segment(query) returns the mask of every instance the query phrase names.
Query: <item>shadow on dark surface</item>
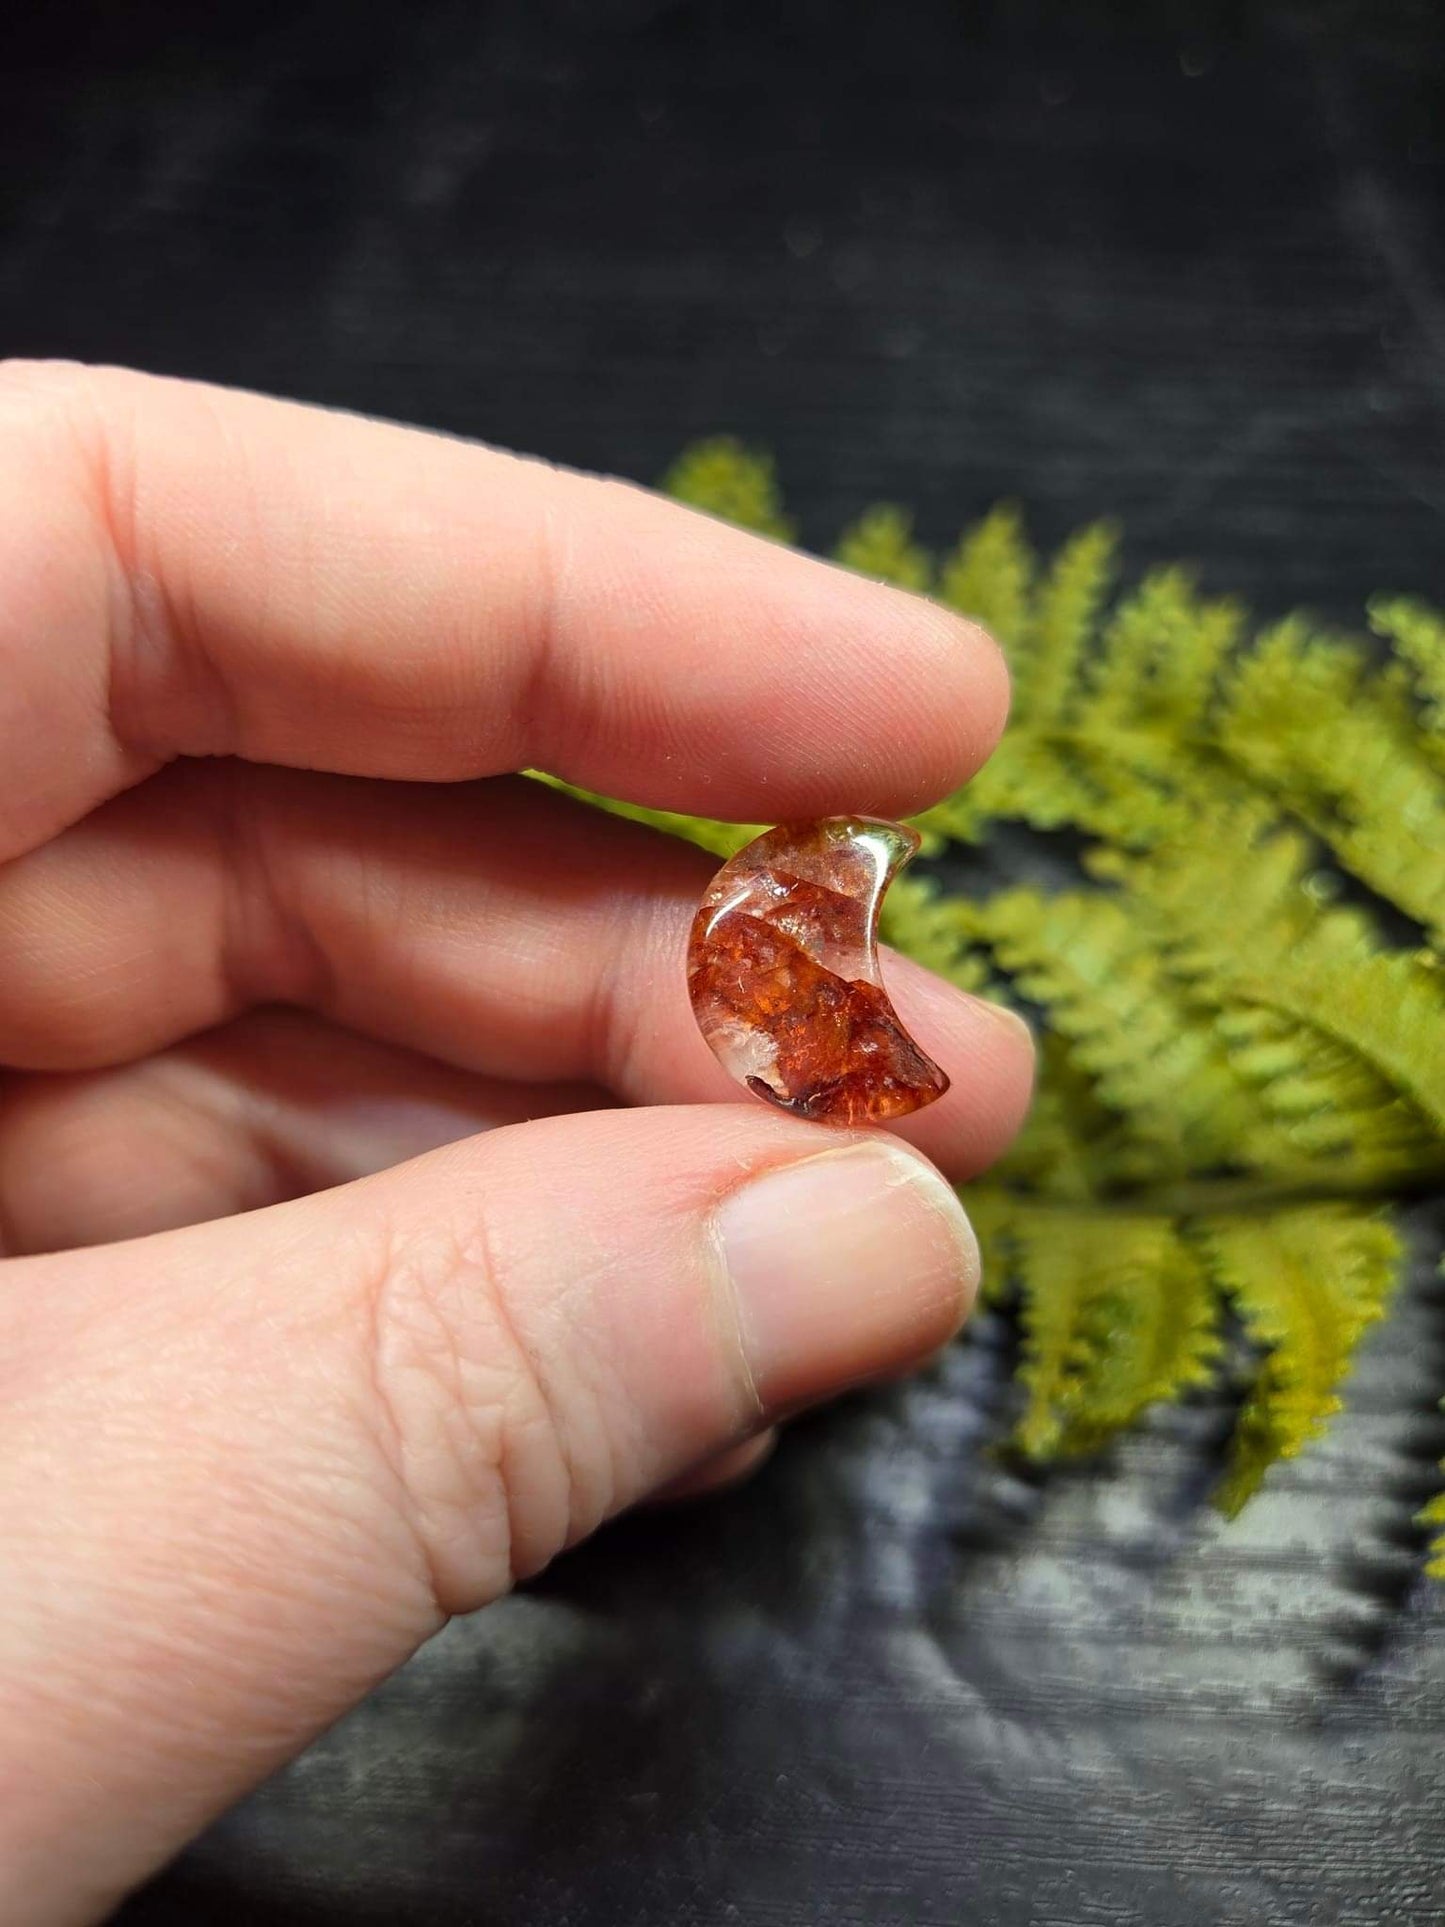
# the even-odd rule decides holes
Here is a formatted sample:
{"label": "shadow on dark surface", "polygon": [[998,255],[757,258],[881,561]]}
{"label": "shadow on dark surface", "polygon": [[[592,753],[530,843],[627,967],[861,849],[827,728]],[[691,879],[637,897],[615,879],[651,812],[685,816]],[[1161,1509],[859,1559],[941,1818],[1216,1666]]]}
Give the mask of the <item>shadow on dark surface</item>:
{"label": "shadow on dark surface", "polygon": [[[1352,621],[1369,591],[1395,586],[1440,594],[1445,491],[1444,14],[1418,6],[788,5],[320,5],[31,11],[13,31],[0,87],[0,340],[8,350],[123,360],[374,411],[651,480],[691,436],[726,428],[772,445],[806,538],[817,545],[876,496],[910,502],[933,543],[1003,495],[1022,499],[1045,542],[1101,511],[1126,522],[1130,564],[1193,555],[1211,587]],[[447,1633],[124,1911],[125,1923],[367,1924],[1016,1923],[1403,1923],[1440,1917],[1444,1704],[1439,1596],[1420,1585],[1414,1513],[1439,1452],[1440,1316],[1423,1284],[1361,1362],[1347,1416],[1228,1529],[1202,1507],[1226,1415],[1208,1404],[1165,1412],[1103,1465],[1027,1479],[987,1454],[1008,1399],[1006,1335],[988,1324],[927,1376],[800,1427],[756,1487],[722,1502],[620,1525],[519,1598]]]}

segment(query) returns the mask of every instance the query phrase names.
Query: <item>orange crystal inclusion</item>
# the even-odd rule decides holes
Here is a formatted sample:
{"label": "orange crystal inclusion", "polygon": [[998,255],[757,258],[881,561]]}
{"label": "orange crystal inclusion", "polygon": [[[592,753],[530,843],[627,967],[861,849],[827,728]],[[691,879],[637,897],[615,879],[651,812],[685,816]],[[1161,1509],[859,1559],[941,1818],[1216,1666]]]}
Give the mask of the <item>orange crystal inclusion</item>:
{"label": "orange crystal inclusion", "polygon": [[689,945],[688,980],[693,1009],[704,1037],[725,1068],[750,1090],[800,1117],[840,1124],[885,1123],[927,1105],[948,1090],[949,1078],[909,1038],[883,989],[875,936],[881,900],[892,878],[917,851],[920,838],[904,825],[863,817],[835,817],[768,830],[726,863],[711,883],[694,921]]}

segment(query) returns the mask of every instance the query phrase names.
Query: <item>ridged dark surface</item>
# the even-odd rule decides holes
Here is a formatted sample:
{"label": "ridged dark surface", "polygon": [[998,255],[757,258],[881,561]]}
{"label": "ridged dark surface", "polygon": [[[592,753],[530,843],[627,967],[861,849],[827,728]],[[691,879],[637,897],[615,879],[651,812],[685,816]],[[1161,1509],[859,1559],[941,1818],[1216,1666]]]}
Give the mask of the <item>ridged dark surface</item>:
{"label": "ridged dark surface", "polygon": [[[810,541],[881,495],[912,502],[933,541],[1002,494],[1021,498],[1046,540],[1102,510],[1127,522],[1131,564],[1183,553],[1272,613],[1300,600],[1344,620],[1379,586],[1445,593],[1445,209],[1441,139],[1445,36],[1438,8],[1025,6],[441,5],[67,9],[13,31],[0,74],[0,347],[129,360],[403,417],[650,479],[691,435],[726,427],[772,444]],[[1227,1529],[1202,1504],[1228,1413],[1210,1405],[1166,1413],[1105,1466],[1027,1483],[985,1454],[1009,1400],[1007,1332],[987,1322],[933,1374],[799,1427],[752,1490],[709,1508],[624,1523],[522,1596],[447,1635],[126,1910],[127,1927],[206,1923],[666,1927],[681,1923],[1309,1924],[1384,1927],[1445,1918],[1443,1596],[1420,1583],[1413,1515],[1445,1443],[1432,1405],[1445,1380],[1445,1318],[1422,1263],[1413,1295],[1368,1347],[1345,1419]]]}

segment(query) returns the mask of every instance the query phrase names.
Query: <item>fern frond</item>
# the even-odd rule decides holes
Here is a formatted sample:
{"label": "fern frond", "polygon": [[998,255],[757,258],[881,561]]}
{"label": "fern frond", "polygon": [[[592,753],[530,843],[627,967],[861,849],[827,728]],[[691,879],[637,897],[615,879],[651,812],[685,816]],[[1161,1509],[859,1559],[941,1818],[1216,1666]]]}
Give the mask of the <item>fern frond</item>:
{"label": "fern frond", "polygon": [[1242,611],[1230,601],[1201,601],[1187,572],[1176,567],[1157,570],[1146,576],[1135,591],[1120,601],[1104,630],[1097,655],[1085,668],[1086,695],[1077,722],[1091,734],[1122,728],[1166,731],[1172,736],[1204,740],[1206,712],[1221,666],[1241,636]]}
{"label": "fern frond", "polygon": [[1428,1177],[1440,1169],[1445,1138],[1445,974],[1432,951],[1385,950],[1362,912],[1322,905],[1310,889],[1308,845],[1290,832],[1235,839],[1224,817],[1205,821],[1206,836],[1187,852],[1108,865],[1150,909],[1158,943],[1168,951],[1169,970],[1187,979],[1196,1005],[1212,1012],[1242,1076],[1262,1089],[1276,1117],[1293,1120],[1295,1137],[1304,1149],[1346,1149],[1359,1166]]}
{"label": "fern frond", "polygon": [[1176,823],[1169,836],[1132,849],[1119,838],[1086,850],[1083,866],[1091,876],[1131,893],[1164,931],[1179,968],[1218,969],[1222,961],[1287,954],[1321,912],[1321,900],[1311,886],[1319,860],[1316,848],[1302,831],[1283,825],[1271,799],[1256,793],[1232,790],[1226,781],[1194,800],[1186,833]]}
{"label": "fern frond", "polygon": [[1354,875],[1437,937],[1445,936],[1445,773],[1422,748],[1421,732],[1395,682],[1374,672],[1359,646],[1317,634],[1300,618],[1292,618],[1266,632],[1238,664],[1224,692],[1215,731],[1219,746],[1232,761],[1302,819]]}
{"label": "fern frond", "polygon": [[[1094,1450],[1150,1405],[1220,1372],[1220,1306],[1231,1303],[1258,1354],[1219,1503],[1237,1509],[1274,1459],[1296,1453],[1336,1409],[1355,1343],[1383,1309],[1398,1269],[1399,1241],[1375,1209],[1393,1190],[1445,1180],[1445,617],[1402,597],[1372,603],[1369,622],[1393,656],[1295,617],[1252,636],[1235,604],[1202,596],[1185,570],[1157,569],[1108,608],[1115,539],[1105,526],[1085,530],[1043,567],[1014,509],[1000,508],[964,536],[936,576],[940,599],[985,623],[1006,647],[1015,683],[1015,716],[1000,750],[970,786],[917,818],[927,851],[984,840],[997,823],[1068,834],[1079,865],[1071,885],[949,892],[919,874],[896,881],[884,908],[884,938],[970,992],[1021,1002],[1042,1016],[1039,1097],[1019,1143],[967,1200],[984,1249],[986,1294],[1019,1307],[1026,1402],[1018,1443],[1036,1458]],[[695,506],[777,536],[788,533],[770,463],[724,437],[685,456],[669,484]],[[934,571],[901,509],[865,514],[840,538],[839,560],[876,578],[925,589]],[[726,856],[753,833],[749,826],[607,804]],[[1423,1516],[1440,1530],[1431,1565],[1445,1577],[1445,1494]],[[1401,940],[1389,907],[1411,920],[1425,941]]]}
{"label": "fern frond", "polygon": [[[1431,1577],[1445,1579],[1445,1490],[1441,1490],[1417,1515],[1417,1523],[1431,1529],[1425,1571]],[[1439,1265],[1439,1276],[1445,1280],[1445,1260]],[[1440,1471],[1445,1475],[1445,1462],[1441,1462]],[[1445,1400],[1441,1400],[1441,1411],[1445,1414]]]}
{"label": "fern frond", "polygon": [[732,823],[657,809],[599,795],[568,783],[545,772],[529,769],[524,773],[531,778],[578,800],[628,820],[639,822],[695,844],[721,857],[728,858],[759,833],[764,826]]}
{"label": "fern frond", "polygon": [[1141,1140],[1128,1117],[1108,1108],[1065,1037],[1046,1030],[1037,1038],[1038,1084],[1032,1109],[1018,1138],[997,1167],[997,1178],[1027,1196],[1082,1205],[1149,1183],[1164,1162],[1157,1148]]}
{"label": "fern frond", "polygon": [[968,992],[1006,1002],[1010,1000],[1006,989],[990,974],[984,952],[972,943],[957,913],[956,901],[942,894],[932,879],[908,875],[896,878],[883,902],[879,930],[884,942],[901,951]]}
{"label": "fern frond", "polygon": [[965,535],[942,569],[939,586],[940,601],[983,624],[1012,658],[1028,629],[1037,559],[1024,533],[1018,508],[1005,504],[995,509],[979,524]]}
{"label": "fern frond", "polygon": [[1445,616],[1410,598],[1375,598],[1368,606],[1368,619],[1374,632],[1392,643],[1399,658],[1411,666],[1424,725],[1437,754],[1445,754]]}
{"label": "fern frond", "polygon": [[1097,620],[1113,577],[1118,535],[1110,525],[1102,523],[1084,529],[1064,545],[1038,588],[1030,621],[1024,628],[1015,651],[1014,708],[1020,720],[1035,727],[1062,720],[1075,693],[1081,665],[1093,642]]}
{"label": "fern frond", "polygon": [[1445,1579],[1445,1492],[1441,1492],[1417,1514],[1420,1523],[1428,1528],[1440,1528],[1439,1532],[1433,1531],[1424,1570],[1428,1576],[1439,1579]]}
{"label": "fern frond", "polygon": [[1230,1515],[1246,1503],[1275,1459],[1294,1457],[1341,1405],[1340,1392],[1356,1344],[1363,1332],[1383,1314],[1397,1277],[1401,1250],[1397,1234],[1379,1215],[1342,1205],[1320,1205],[1262,1216],[1204,1219],[1193,1230],[1210,1275],[1234,1304],[1246,1332],[1264,1356],[1236,1426],[1229,1467],[1216,1499]]}
{"label": "fern frond", "polygon": [[1093,1451],[1158,1401],[1209,1381],[1218,1354],[1217,1301],[1198,1257],[1167,1217],[1123,1217],[1028,1207],[1010,1229],[1023,1335],[1022,1380],[1028,1399],[1015,1436],[1022,1452],[1037,1459]]}
{"label": "fern frond", "polygon": [[966,1187],[960,1194],[979,1245],[981,1269],[979,1293],[982,1303],[1000,1307],[1010,1302],[1014,1291],[1013,1270],[1014,1264],[1013,1229],[1017,1221],[1017,1201],[1000,1186],[989,1182]]}
{"label": "fern frond", "polygon": [[933,580],[933,563],[929,553],[912,540],[912,517],[894,505],[881,504],[869,510],[845,531],[835,550],[835,560],[854,571],[915,592],[926,592]]}
{"label": "fern frond", "polygon": [[1026,716],[1018,719],[995,755],[969,786],[929,812],[927,821],[939,832],[972,841],[995,822],[1016,821],[1045,832],[1068,826],[1126,849],[1146,850],[1188,835],[1203,800],[1248,799],[1251,785],[1231,775],[1212,751],[1174,737],[1164,727],[1120,726],[1094,728],[1089,722],[1085,690],[1078,722],[1036,728]]}
{"label": "fern frond", "polygon": [[1170,979],[1158,934],[1126,899],[1097,892],[1046,894],[1023,888],[998,894],[982,904],[961,904],[956,914],[984,942],[1024,995],[1046,1007],[1053,1029],[1071,1043],[1073,1061],[1088,1073],[1103,1104],[1130,1118],[1135,1134],[1153,1155],[1137,1178],[1158,1179],[1223,1165],[1271,1166],[1293,1162],[1296,1155],[1287,1133],[1235,1068],[1228,1044],[1200,1017],[1192,995]]}
{"label": "fern frond", "polygon": [[679,458],[661,482],[664,490],[678,501],[781,542],[792,541],[796,530],[783,511],[772,458],[730,436],[718,436],[692,445]]}
{"label": "fern frond", "polygon": [[1376,1074],[1422,1120],[1416,1136],[1445,1140],[1445,984],[1431,954],[1371,952],[1336,934],[1337,919],[1326,917],[1297,949],[1287,971],[1271,977],[1245,975],[1239,988],[1240,999],[1282,1014],[1337,1045]]}

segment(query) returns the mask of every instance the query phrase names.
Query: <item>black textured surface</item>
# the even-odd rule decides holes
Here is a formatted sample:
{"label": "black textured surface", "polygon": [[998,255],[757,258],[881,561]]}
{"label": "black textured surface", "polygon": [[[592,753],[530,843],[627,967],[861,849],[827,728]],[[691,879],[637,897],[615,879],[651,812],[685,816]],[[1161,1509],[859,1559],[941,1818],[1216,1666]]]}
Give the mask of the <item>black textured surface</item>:
{"label": "black textured surface", "polygon": [[[874,496],[910,501],[934,541],[1003,493],[1020,497],[1046,540],[1101,510],[1126,520],[1131,563],[1182,553],[1271,612],[1298,601],[1347,620],[1378,586],[1445,592],[1440,535],[1445,502],[1445,26],[1438,6],[1025,5],[418,4],[60,10],[12,30],[0,77],[0,348],[126,360],[378,411],[650,479],[691,435],[727,427],[773,445],[807,537],[819,542]],[[1422,1281],[1367,1352],[1346,1419],[1228,1529],[1201,1504],[1226,1414],[1208,1405],[1164,1414],[1105,1467],[1025,1484],[982,1453],[1008,1398],[1006,1334],[987,1325],[934,1374],[800,1427],[752,1491],[693,1513],[627,1522],[521,1597],[449,1633],[125,1911],[128,1927],[206,1923],[653,1927],[682,1923],[1389,1924],[1445,1919],[1443,1603],[1419,1582],[1411,1513],[1430,1485],[1445,1329]]]}

